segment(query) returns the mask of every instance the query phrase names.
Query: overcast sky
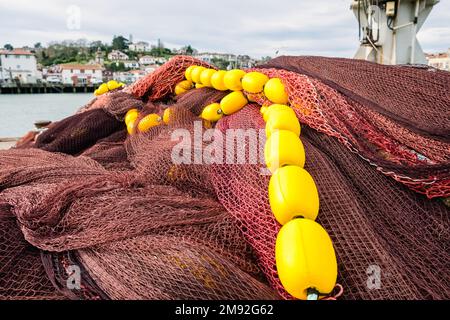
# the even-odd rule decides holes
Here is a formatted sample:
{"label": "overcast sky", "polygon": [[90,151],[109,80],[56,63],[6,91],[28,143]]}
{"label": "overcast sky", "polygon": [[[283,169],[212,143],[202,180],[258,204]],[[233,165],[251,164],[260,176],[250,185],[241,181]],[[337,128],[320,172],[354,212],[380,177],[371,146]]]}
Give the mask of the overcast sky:
{"label": "overcast sky", "polygon": [[[274,57],[276,51],[282,54],[352,57],[358,46],[357,22],[349,8],[351,0],[220,0],[157,0],[143,1],[129,0],[125,1],[81,0],[66,1],[56,0],[0,0],[0,48],[7,42],[16,47],[27,45],[31,46],[38,42],[45,44],[51,41],[86,39],[110,42],[113,35],[133,36],[134,40],[144,40],[154,44],[159,37],[168,48],[190,44],[201,51],[229,52],[257,57],[268,55]],[[445,51],[450,45],[450,0],[442,0],[432,12],[419,35],[420,42],[426,52]],[[80,11],[80,19],[76,20],[78,7]]]}

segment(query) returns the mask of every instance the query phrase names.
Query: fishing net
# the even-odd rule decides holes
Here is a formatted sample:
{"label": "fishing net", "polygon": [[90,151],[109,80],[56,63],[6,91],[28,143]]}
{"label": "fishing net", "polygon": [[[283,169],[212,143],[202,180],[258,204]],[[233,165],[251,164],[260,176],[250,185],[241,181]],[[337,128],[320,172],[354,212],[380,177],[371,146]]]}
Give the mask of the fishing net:
{"label": "fishing net", "polygon": [[[264,164],[255,160],[264,144],[265,134],[243,139],[232,148],[226,148],[219,136],[228,138],[232,129],[263,129],[265,125],[258,108],[268,103],[261,94],[251,97],[256,101],[235,114],[223,118],[215,125],[197,118],[203,107],[222,98],[227,93],[205,88],[193,90],[176,97],[172,95],[175,84],[183,79],[183,72],[190,65],[208,65],[192,58],[180,56],[174,58],[151,74],[123,90],[102,95],[80,109],[75,115],[52,125],[30,145],[0,152],[0,299],[291,299],[279,281],[275,265],[274,244],[280,227],[270,210],[267,191],[270,176],[264,174]],[[449,182],[450,145],[448,139],[450,98],[444,89],[449,87],[450,74],[432,69],[384,66],[352,60],[311,57],[281,57],[256,70],[281,78],[289,94],[290,102],[302,124],[302,137],[307,158],[305,167],[317,182],[321,203],[318,221],[332,237],[338,260],[338,281],[344,288],[343,299],[450,299],[450,221],[448,209],[443,200],[450,195]],[[170,107],[170,122],[143,133],[128,135],[122,119],[130,108],[140,109],[140,118],[151,113],[161,113]],[[179,163],[173,160],[173,153],[182,137],[194,137],[187,162]],[[206,163],[205,150],[219,150],[222,158],[231,157],[232,162]],[[371,270],[378,270],[381,282],[375,288],[370,282]],[[196,133],[215,127],[208,139],[195,140]],[[74,277],[77,272],[80,276],[79,286],[72,286]],[[252,142],[260,146],[256,152],[251,146]]]}

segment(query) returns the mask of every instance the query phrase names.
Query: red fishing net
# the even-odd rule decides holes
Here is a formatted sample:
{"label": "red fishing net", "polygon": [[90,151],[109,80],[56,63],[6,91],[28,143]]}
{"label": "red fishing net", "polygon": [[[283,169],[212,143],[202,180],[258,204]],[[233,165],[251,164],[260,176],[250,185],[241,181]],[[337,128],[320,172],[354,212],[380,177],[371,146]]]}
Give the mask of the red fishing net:
{"label": "red fishing net", "polygon": [[[249,138],[242,141],[236,147],[244,150],[244,161],[229,163],[175,163],[172,152],[179,141],[172,136],[177,128],[192,137],[197,127],[212,128],[213,124],[195,122],[204,106],[219,101],[226,93],[206,88],[193,90],[174,98],[172,92],[175,84],[183,79],[183,72],[190,64],[207,65],[189,57],[176,57],[153,73],[124,90],[100,96],[73,116],[54,124],[38,137],[34,147],[0,151],[0,298],[43,299],[77,298],[88,299],[263,299],[292,298],[283,290],[276,273],[274,247],[279,226],[270,210],[267,193],[269,176],[262,174],[265,164],[250,162],[256,155]],[[450,217],[443,199],[449,196],[449,96],[441,90],[448,87],[450,75],[444,72],[408,67],[390,67],[352,60],[316,58],[283,58],[271,61],[257,70],[281,78],[287,88],[291,103],[303,125],[302,136],[307,158],[305,167],[317,182],[321,203],[318,222],[323,225],[333,240],[338,260],[339,283],[344,287],[343,299],[450,299]],[[170,123],[132,136],[127,135],[123,119],[127,109],[138,108],[141,116],[151,113],[161,113],[170,106]],[[235,114],[222,118],[214,127],[227,137],[231,129],[263,129],[264,123],[257,104],[251,104]],[[215,139],[193,146],[190,155],[193,159],[212,146],[228,155],[231,151]],[[379,270],[381,282],[375,289],[370,283],[370,270]],[[74,288],[68,285],[77,269],[81,274],[80,286]],[[257,144],[263,146],[265,138],[257,136]],[[268,103],[261,97],[255,97],[259,104]]]}

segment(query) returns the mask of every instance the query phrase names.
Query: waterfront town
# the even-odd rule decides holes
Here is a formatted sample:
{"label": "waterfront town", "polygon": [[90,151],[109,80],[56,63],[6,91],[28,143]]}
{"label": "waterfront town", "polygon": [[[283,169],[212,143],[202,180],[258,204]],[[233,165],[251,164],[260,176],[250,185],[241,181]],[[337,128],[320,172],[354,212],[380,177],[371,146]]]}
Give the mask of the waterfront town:
{"label": "waterfront town", "polygon": [[72,91],[74,92],[86,92],[104,82],[112,79],[129,84],[152,72],[161,65],[168,61],[172,56],[179,54],[190,55],[201,60],[225,69],[240,68],[248,68],[256,65],[260,60],[253,59],[247,55],[238,55],[225,53],[199,52],[189,45],[179,49],[166,49],[160,40],[153,45],[148,42],[142,41],[133,42],[121,36],[115,37],[111,46],[98,41],[90,43],[84,40],[74,42],[54,43],[45,48],[39,43],[32,47],[15,48],[7,43],[0,51],[0,87],[7,93],[7,88],[28,88],[25,92],[29,93],[45,91],[33,91],[33,87],[46,88],[86,88],[82,91]]}
{"label": "waterfront town", "polygon": [[[237,55],[229,53],[199,52],[189,45],[178,49],[166,49],[160,39],[153,44],[143,41],[134,42],[131,34],[128,39],[122,36],[114,36],[111,46],[96,40],[90,43],[85,40],[80,40],[72,42],[52,43],[45,49],[39,42],[32,47],[15,48],[7,43],[0,51],[0,88],[0,92],[6,93],[11,92],[19,93],[21,88],[29,88],[25,92],[33,93],[33,87],[51,88],[50,92],[63,92],[63,88],[76,92],[89,92],[103,82],[114,79],[123,83],[129,84],[152,72],[173,56],[179,54],[190,55],[223,69],[242,68],[249,68],[271,57],[268,57],[258,60],[245,55]],[[450,71],[450,48],[447,52],[431,53],[426,54],[428,65],[435,68]],[[19,91],[8,91],[7,88],[19,88]],[[74,88],[85,88],[80,91]]]}

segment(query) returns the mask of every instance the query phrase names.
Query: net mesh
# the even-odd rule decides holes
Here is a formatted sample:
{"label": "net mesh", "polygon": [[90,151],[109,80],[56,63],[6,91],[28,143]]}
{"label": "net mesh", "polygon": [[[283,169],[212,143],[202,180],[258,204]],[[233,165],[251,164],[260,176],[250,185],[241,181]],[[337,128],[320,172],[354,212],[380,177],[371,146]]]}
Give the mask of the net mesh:
{"label": "net mesh", "polygon": [[[197,118],[203,107],[222,98],[227,93],[205,88],[193,90],[176,97],[171,94],[175,84],[183,79],[184,70],[191,65],[208,65],[190,57],[178,56],[125,90],[99,96],[72,116],[52,125],[33,142],[0,153],[0,299],[291,299],[279,281],[275,265],[274,244],[280,227],[271,213],[267,193],[269,176],[262,174],[265,165],[251,161],[255,156],[249,138],[237,145],[245,151],[243,161],[234,164],[174,163],[172,153],[179,141],[172,136],[177,128],[193,137],[198,125],[205,130],[214,126]],[[449,97],[441,88],[448,88],[449,74],[432,69],[384,66],[352,60],[311,57],[281,57],[255,69],[274,77],[280,77],[287,88],[291,103],[303,125],[302,136],[307,158],[305,167],[317,182],[321,203],[318,220],[332,237],[338,260],[338,282],[344,286],[343,299],[450,299],[449,213],[443,199],[449,196],[449,169],[448,116]],[[221,119],[214,127],[227,138],[231,129],[262,129],[265,125],[258,106],[269,104],[262,95],[252,95],[255,102],[234,114]],[[148,113],[161,113],[170,106],[170,122],[132,136],[127,135],[123,119],[127,109],[138,108],[141,118]],[[211,146],[232,158],[238,155],[215,140],[194,145],[190,155],[194,159]],[[380,268],[381,286],[374,290],[368,282],[372,267]],[[67,286],[73,276],[73,266],[77,266],[81,274],[80,287]],[[263,147],[266,136],[256,136],[256,143]]]}

